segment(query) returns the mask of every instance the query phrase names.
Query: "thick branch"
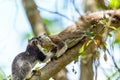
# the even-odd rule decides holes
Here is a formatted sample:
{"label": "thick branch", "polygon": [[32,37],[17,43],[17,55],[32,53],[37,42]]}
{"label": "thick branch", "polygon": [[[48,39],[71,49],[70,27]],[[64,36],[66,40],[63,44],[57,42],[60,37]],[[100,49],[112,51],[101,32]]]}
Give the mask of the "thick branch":
{"label": "thick branch", "polygon": [[[79,44],[73,48],[69,50],[61,57],[57,60],[53,61],[52,61],[46,65],[46,66],[41,69],[41,79],[43,80],[47,80],[52,76],[53,76],[68,64],[72,61],[76,59],[77,58],[79,54],[78,55],[78,51],[82,44]],[[50,74],[49,75],[49,73],[50,73]]]}
{"label": "thick branch", "polygon": [[[90,14],[86,14],[83,16],[77,21],[72,25],[66,28],[65,30],[58,34],[58,36],[60,36],[64,41],[70,39],[68,40],[72,40],[73,38],[73,36],[81,37],[85,35],[80,33],[83,32],[87,30],[89,30],[89,31],[94,33],[95,34],[103,34],[104,28],[106,27],[104,23],[101,21],[104,20],[104,19],[108,21],[111,15],[114,14],[113,18],[111,22],[110,26],[113,26],[117,28],[120,26],[120,10],[112,11],[114,10],[108,10],[110,11],[98,12]],[[68,50],[63,56],[58,59],[59,60],[49,62],[48,64],[41,69],[41,79],[43,80],[47,80],[51,77],[53,76],[59,71],[72,61],[76,59],[79,56],[78,51],[80,48],[84,43],[83,40],[84,42],[83,38],[81,42],[74,47],[73,46],[70,50],[69,48]],[[96,46],[91,46],[93,45],[89,46],[88,45],[88,49],[87,47],[86,52],[88,52],[90,48],[89,47],[93,47],[93,48]],[[91,26],[95,24],[97,26]],[[110,28],[109,31],[111,31]]]}

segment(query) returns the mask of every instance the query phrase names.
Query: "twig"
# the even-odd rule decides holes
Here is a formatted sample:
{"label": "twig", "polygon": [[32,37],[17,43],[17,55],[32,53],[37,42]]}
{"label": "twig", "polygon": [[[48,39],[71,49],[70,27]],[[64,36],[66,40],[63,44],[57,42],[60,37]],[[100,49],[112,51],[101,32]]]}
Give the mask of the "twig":
{"label": "twig", "polygon": [[107,47],[106,49],[108,53],[111,57],[114,65],[115,65],[115,67],[118,71],[120,74],[120,69],[117,65],[115,61],[115,59],[113,55],[112,56],[110,52]]}
{"label": "twig", "polygon": [[97,80],[97,79],[98,73],[97,75],[98,70],[99,62],[96,61],[98,60],[94,60],[95,68],[95,80]]}
{"label": "twig", "polygon": [[51,11],[46,9],[39,6],[38,5],[38,10],[42,10],[50,13],[57,14],[73,22],[75,22],[73,20],[63,14],[60,13],[56,11]]}
{"label": "twig", "polygon": [[77,8],[75,4],[75,0],[72,0],[72,3],[75,10],[79,15],[80,17],[81,15],[81,14]]}

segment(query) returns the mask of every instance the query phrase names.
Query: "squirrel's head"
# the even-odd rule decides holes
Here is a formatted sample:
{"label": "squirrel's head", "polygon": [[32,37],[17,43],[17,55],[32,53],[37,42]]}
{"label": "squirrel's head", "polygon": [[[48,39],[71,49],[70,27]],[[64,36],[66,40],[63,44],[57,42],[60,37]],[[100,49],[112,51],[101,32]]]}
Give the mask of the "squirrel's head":
{"label": "squirrel's head", "polygon": [[29,40],[28,41],[28,46],[40,48],[38,49],[41,50],[41,46],[37,38],[35,37]]}
{"label": "squirrel's head", "polygon": [[35,46],[39,44],[37,39],[31,38],[33,39],[28,40],[28,45],[31,46]]}
{"label": "squirrel's head", "polygon": [[52,41],[48,35],[44,33],[45,34],[42,34],[39,36],[35,38],[39,41],[39,43],[41,46],[42,47],[48,50],[50,50],[54,45]]}

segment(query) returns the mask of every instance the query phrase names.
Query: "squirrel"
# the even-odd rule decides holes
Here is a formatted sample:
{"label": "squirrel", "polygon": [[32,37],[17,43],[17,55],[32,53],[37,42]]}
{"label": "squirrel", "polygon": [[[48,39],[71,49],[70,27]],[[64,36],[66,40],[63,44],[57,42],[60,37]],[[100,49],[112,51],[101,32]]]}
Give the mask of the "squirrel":
{"label": "squirrel", "polygon": [[[61,56],[62,56],[65,51],[69,48],[70,48],[75,45],[82,39],[86,36],[83,36],[81,35],[85,33],[83,32],[82,32],[78,30],[77,30],[76,26],[74,27],[72,28],[74,29],[70,29],[71,27],[66,28],[65,30],[56,35],[52,35],[42,34],[39,36],[35,37],[28,41],[28,43],[26,51],[21,53],[17,55],[13,61],[12,66],[12,80],[23,80],[27,77],[31,70],[35,65],[38,61],[43,62],[45,62],[51,58],[51,60],[56,59]],[[48,52],[47,54],[44,54],[41,49],[44,48],[49,51]]]}
{"label": "squirrel", "polygon": [[51,56],[52,55],[45,55],[41,50],[41,46],[39,45],[39,41],[37,39],[33,38],[30,40],[28,40],[28,44],[25,52],[23,52],[17,55],[14,59],[12,65],[12,80],[25,80],[28,76],[30,73],[32,69],[38,61],[42,62],[46,62]]}
{"label": "squirrel", "polygon": [[[62,56],[65,51],[69,48],[70,48],[76,44],[82,39],[85,37],[83,35],[81,38],[81,34],[83,34],[83,32],[74,32],[73,30],[73,33],[69,32],[67,31],[69,30],[64,30],[64,31],[56,35],[48,35],[45,33],[40,35],[36,37],[35,37],[39,42],[42,48],[44,48],[49,51],[48,52],[47,54],[50,55],[52,55],[51,60],[57,59],[58,57]],[[66,37],[63,36],[62,38],[62,35],[65,35],[67,33],[68,36]]]}
{"label": "squirrel", "polygon": [[44,48],[48,51],[47,55],[52,55],[51,58],[51,60],[56,59],[62,55],[67,49],[67,45],[66,42],[65,42],[60,38],[56,35],[55,37],[55,35],[51,37],[46,34],[42,34],[39,36],[35,37],[39,42],[42,48]]}

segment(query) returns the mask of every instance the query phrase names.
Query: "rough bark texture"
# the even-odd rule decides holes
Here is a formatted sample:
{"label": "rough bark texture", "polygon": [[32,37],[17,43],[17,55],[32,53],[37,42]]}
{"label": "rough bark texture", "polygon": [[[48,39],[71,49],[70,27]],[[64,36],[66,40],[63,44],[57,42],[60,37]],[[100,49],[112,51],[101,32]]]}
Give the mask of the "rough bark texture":
{"label": "rough bark texture", "polygon": [[93,12],[98,10],[96,1],[94,0],[83,0],[84,7],[84,11],[87,12]]}
{"label": "rough bark texture", "polygon": [[80,80],[94,80],[94,75],[93,68],[93,64],[94,56],[93,58],[95,51],[94,53],[95,49],[95,46],[93,42],[90,46],[89,44],[89,48],[88,46],[87,49],[85,53],[87,53],[87,56],[86,57],[81,59],[80,66]]}
{"label": "rough bark texture", "polygon": [[40,35],[40,34],[45,32],[45,28],[40,15],[38,9],[37,11],[37,7],[34,1],[35,0],[22,0],[23,5],[26,12],[26,14],[31,25],[34,35],[36,36]]}
{"label": "rough bark texture", "polygon": [[56,74],[55,75],[55,76],[51,77],[55,80],[68,80],[67,77],[67,75],[66,68],[64,68],[61,70]]}
{"label": "rough bark texture", "polygon": [[[101,12],[97,12],[90,14],[86,14],[84,15],[77,21],[72,25],[66,28],[66,29],[57,35],[61,37],[61,39],[65,40],[66,39],[71,40],[71,35],[78,35],[76,34],[71,34],[75,32],[76,32],[80,33],[78,32],[89,30],[89,31],[94,33],[95,34],[102,34],[100,35],[104,34],[105,28],[106,27],[104,23],[101,21],[105,19],[105,20],[109,21],[109,17],[110,18],[112,14],[113,16],[113,18],[112,18],[110,26],[113,26],[117,28],[120,26],[120,10],[115,10],[117,11],[112,10]],[[76,59],[80,54],[78,54],[78,52],[81,46],[87,41],[88,41],[88,38],[86,39],[83,38],[77,45],[67,50],[66,53],[57,60],[49,62],[48,64],[41,69],[41,80],[47,80],[51,77],[53,76],[68,64],[72,61]],[[91,65],[92,61],[91,60],[93,57],[94,52],[91,52],[89,56],[88,54],[88,60],[86,64],[85,61],[83,65]],[[94,44],[91,43],[86,49],[85,52],[89,52],[91,48],[89,47],[95,48]],[[93,72],[93,71],[88,70],[88,74],[94,73]],[[111,31],[113,29],[108,28],[109,30],[107,31]],[[98,38],[97,35],[95,39],[98,39],[99,41],[99,36]],[[91,80],[93,80],[93,74],[91,77]],[[78,36],[80,36],[80,37],[84,36],[84,34]],[[96,24],[95,25],[95,26],[92,25]],[[100,42],[102,40],[101,38]],[[101,37],[102,38],[105,36]],[[86,70],[82,70],[85,71],[86,71]],[[87,67],[85,68],[87,69]],[[86,80],[88,80],[87,78]]]}

